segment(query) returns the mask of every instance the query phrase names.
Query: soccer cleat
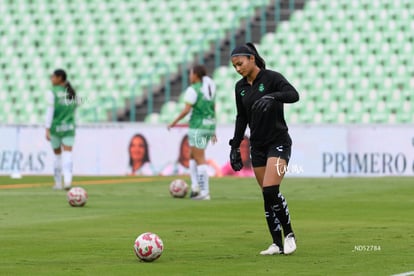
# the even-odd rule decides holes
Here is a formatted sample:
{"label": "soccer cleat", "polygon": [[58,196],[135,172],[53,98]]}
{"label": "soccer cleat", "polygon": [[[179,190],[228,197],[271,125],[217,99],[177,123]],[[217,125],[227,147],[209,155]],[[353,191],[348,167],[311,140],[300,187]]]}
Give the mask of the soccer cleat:
{"label": "soccer cleat", "polygon": [[195,192],[191,191],[190,198],[191,198],[195,197],[199,195],[199,192]]}
{"label": "soccer cleat", "polygon": [[284,254],[289,255],[287,254],[292,254],[296,249],[297,248],[296,243],[295,237],[293,233],[289,233],[285,238],[284,243]]}
{"label": "soccer cleat", "polygon": [[196,197],[200,195],[200,188],[198,186],[192,185],[191,189],[190,198],[192,198]]}
{"label": "soccer cleat", "polygon": [[201,194],[199,194],[196,196],[191,198],[191,199],[196,200],[209,200],[211,199],[209,194],[203,194],[205,195]]}
{"label": "soccer cleat", "polygon": [[199,194],[199,192],[197,191],[191,191],[190,196],[190,198],[193,198],[198,196]]}
{"label": "soccer cleat", "polygon": [[64,190],[69,191],[71,189],[71,185],[64,185]]}
{"label": "soccer cleat", "polygon": [[269,248],[260,252],[260,255],[270,255],[283,254],[283,252],[276,244],[272,244],[268,247]]}

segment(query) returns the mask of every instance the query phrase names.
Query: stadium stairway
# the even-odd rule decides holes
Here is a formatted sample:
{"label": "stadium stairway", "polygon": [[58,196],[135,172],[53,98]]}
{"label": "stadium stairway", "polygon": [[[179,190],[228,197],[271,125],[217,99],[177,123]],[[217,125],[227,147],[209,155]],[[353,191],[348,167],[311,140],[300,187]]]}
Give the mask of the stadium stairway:
{"label": "stadium stairway", "polygon": [[[263,14],[260,8],[257,8],[253,17],[243,21],[235,33],[235,44],[238,45],[246,42],[246,35],[248,23],[251,27],[251,41],[255,43],[259,42],[262,38],[261,23],[263,19],[265,23],[265,33],[273,32],[278,24],[289,19],[296,9],[303,9],[307,0],[282,0],[278,1],[270,1]],[[153,88],[153,113],[159,113],[165,102],[165,92],[168,81],[171,90],[170,101],[178,101],[183,91],[183,86],[182,77],[183,69],[179,68],[170,78],[164,80]],[[219,49],[220,51],[220,62],[219,66],[224,65],[228,65],[229,61],[229,55],[232,47],[231,40],[231,33],[228,32],[225,38],[220,41]],[[148,113],[147,98],[146,96],[135,103],[135,121],[144,121]],[[215,63],[215,54],[214,45],[211,45],[210,50],[205,53],[203,57],[204,64],[211,75],[216,68]],[[130,121],[130,103],[128,103],[124,109],[118,111],[117,118],[118,121]],[[190,66],[198,62],[199,58],[197,55],[192,61],[188,63],[185,72],[186,75]],[[279,19],[279,23],[275,20],[277,17],[276,2],[280,2]]]}

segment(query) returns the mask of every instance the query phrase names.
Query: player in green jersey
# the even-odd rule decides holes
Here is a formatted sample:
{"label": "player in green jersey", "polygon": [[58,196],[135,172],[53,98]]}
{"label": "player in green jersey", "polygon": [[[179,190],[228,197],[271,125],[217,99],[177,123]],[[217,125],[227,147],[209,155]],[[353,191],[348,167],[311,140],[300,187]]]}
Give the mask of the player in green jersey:
{"label": "player in green jersey", "polygon": [[[75,91],[67,80],[67,75],[65,71],[60,69],[54,71],[51,76],[52,90],[47,93],[47,103],[48,105],[46,115],[46,139],[51,142],[52,147],[55,154],[54,173],[55,184],[54,189],[60,190],[63,188],[67,190],[70,189],[72,181],[72,168],[73,164],[72,157],[72,148],[74,143],[75,131],[75,112],[77,104],[76,103],[76,93]],[[63,175],[64,184],[62,188],[62,172]]]}
{"label": "player in green jersey", "polygon": [[191,198],[201,200],[210,200],[209,183],[209,177],[207,171],[208,166],[205,157],[205,150],[209,141],[216,142],[215,129],[216,129],[215,106],[215,96],[216,88],[212,79],[208,77],[204,66],[200,65],[195,65],[190,71],[189,75],[191,86],[186,89],[185,96],[185,107],[177,117],[167,128],[173,127],[191,111],[188,134],[191,151],[190,169],[191,183]]}

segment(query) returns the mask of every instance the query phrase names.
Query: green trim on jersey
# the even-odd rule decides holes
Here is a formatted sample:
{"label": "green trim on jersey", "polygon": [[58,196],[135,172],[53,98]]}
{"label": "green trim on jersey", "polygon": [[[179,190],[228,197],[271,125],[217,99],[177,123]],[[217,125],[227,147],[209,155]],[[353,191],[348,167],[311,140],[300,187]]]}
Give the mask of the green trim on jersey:
{"label": "green trim on jersey", "polygon": [[194,89],[197,94],[197,98],[196,102],[192,106],[192,112],[191,117],[189,123],[189,129],[199,129],[214,130],[216,129],[215,108],[215,94],[211,99],[207,99],[204,95],[201,90],[202,86],[202,82],[197,82],[199,83],[192,84],[192,88]]}
{"label": "green trim on jersey", "polygon": [[75,136],[75,119],[76,101],[74,98],[73,100],[67,99],[67,94],[66,89],[62,86],[53,86],[52,91],[54,98],[54,111],[52,123],[50,130],[51,134],[55,136],[62,137]]}

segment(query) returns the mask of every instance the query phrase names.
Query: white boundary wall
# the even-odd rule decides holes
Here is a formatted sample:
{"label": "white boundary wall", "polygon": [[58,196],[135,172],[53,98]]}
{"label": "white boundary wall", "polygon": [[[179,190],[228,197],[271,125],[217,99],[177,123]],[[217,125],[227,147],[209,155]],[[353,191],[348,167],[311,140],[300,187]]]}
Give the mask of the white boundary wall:
{"label": "white boundary wall", "polygon": [[[356,176],[414,176],[414,125],[290,125],[290,131],[293,141],[292,156],[289,168],[289,177],[333,177]],[[74,150],[74,175],[125,175],[129,172],[128,163],[128,147],[131,137],[138,132],[142,134],[148,139],[151,162],[154,166],[159,169],[169,162],[177,160],[180,141],[186,132],[186,128],[178,128],[167,132],[166,125],[157,125],[121,123],[117,124],[101,124],[79,125],[77,131]],[[7,175],[15,172],[19,172],[24,175],[37,175],[52,174],[53,154],[50,145],[45,138],[45,131],[42,126],[6,125],[0,125],[0,175]],[[215,160],[220,166],[225,164],[228,160],[229,149],[228,142],[233,133],[233,125],[219,125],[217,131],[219,142],[213,146],[209,146],[207,150],[207,157]]]}

